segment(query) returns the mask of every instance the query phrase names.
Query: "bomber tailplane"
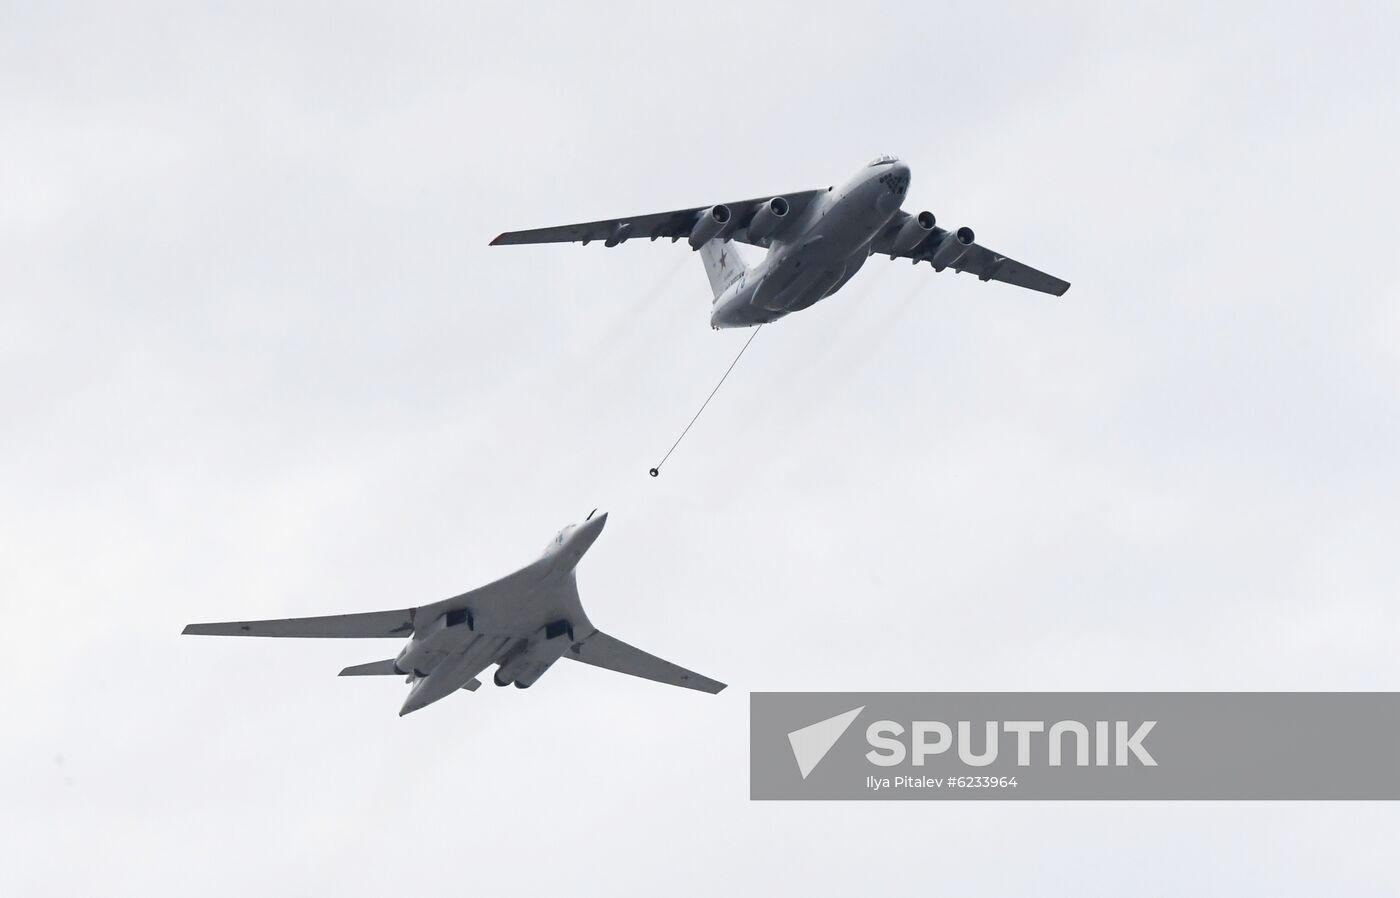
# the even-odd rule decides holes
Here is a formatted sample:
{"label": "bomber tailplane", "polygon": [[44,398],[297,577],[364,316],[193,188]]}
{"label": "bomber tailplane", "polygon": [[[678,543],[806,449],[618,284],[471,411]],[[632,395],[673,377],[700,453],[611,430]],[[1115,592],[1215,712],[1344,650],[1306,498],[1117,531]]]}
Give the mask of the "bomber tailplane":
{"label": "bomber tailplane", "polygon": [[396,664],[396,659],[386,659],[386,660],[351,666],[344,668],[338,676],[379,676],[394,675],[401,676],[407,673],[399,669]]}

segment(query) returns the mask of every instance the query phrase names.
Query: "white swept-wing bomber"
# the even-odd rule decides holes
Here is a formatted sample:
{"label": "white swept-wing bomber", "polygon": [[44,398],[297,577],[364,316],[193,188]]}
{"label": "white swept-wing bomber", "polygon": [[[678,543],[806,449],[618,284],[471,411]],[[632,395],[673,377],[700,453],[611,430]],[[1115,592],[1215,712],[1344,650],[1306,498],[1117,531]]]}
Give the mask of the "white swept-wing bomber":
{"label": "white swept-wing bomber", "polygon": [[324,638],[399,638],[407,641],[394,658],[346,667],[340,676],[403,675],[412,687],[399,716],[419,709],[461,689],[474,691],[481,685],[477,677],[494,663],[493,681],[498,686],[530,687],[561,657],[609,670],[708,693],[719,693],[725,685],[628,645],[594,627],[581,607],[574,568],[604,528],[606,512],[559,531],[536,561],[486,586],[432,604],[396,610],[289,619],[190,624],[182,631],[188,635]]}
{"label": "white swept-wing bomber", "polygon": [[[936,271],[970,272],[983,281],[994,280],[1061,297],[1070,284],[979,245],[971,228],[939,228],[934,215],[927,210],[911,215],[901,209],[911,178],[909,166],[893,156],[878,156],[841,186],[750,199],[646,215],[503,233],[491,245],[598,241],[611,248],[633,238],[684,240],[702,255],[714,296],[711,324],[715,328],[756,326],[808,307],[839,290],[874,253],[929,263]],[[729,245],[732,240],[768,250],[761,262],[749,268]]]}

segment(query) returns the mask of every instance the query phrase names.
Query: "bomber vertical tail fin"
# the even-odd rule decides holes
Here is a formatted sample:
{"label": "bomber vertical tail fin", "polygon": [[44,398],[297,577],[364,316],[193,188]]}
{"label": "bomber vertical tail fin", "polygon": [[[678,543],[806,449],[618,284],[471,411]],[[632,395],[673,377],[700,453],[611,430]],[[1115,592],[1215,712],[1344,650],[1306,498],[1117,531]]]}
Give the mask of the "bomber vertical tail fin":
{"label": "bomber vertical tail fin", "polygon": [[699,250],[711,285],[714,298],[718,299],[728,287],[736,281],[747,271],[747,267],[733,243],[715,237],[700,246]]}

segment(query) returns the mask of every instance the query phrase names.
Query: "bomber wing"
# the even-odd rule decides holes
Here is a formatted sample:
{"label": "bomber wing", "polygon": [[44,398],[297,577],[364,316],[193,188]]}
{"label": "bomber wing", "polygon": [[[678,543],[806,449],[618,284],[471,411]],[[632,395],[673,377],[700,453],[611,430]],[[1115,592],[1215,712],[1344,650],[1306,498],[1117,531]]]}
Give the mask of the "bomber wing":
{"label": "bomber wing", "polygon": [[417,623],[427,624],[448,613],[471,614],[474,630],[500,636],[531,635],[514,633],[512,605],[541,575],[538,565],[532,564],[487,585],[451,598],[415,608],[298,618],[189,624],[183,630],[184,635],[201,635],[318,638],[365,638],[410,637]]}
{"label": "bomber wing", "polygon": [[399,610],[284,619],[188,624],[182,632],[186,635],[203,635],[314,638],[380,638],[397,637],[406,638],[412,634],[416,609],[409,608]]}
{"label": "bomber wing", "polygon": [[995,280],[1060,297],[1070,288],[1069,282],[1045,273],[972,242],[970,232],[965,232],[966,241],[959,240],[959,233],[932,226],[927,235],[907,248],[899,247],[899,238],[911,216],[901,212],[872,242],[872,252],[912,260],[916,263],[928,260],[938,270],[951,267],[954,271],[973,273],[982,281]]}
{"label": "bomber wing", "polygon": [[598,667],[633,676],[713,694],[722,691],[726,685],[640,650],[596,629],[591,635],[571,646],[565,653],[565,657]]}
{"label": "bomber wing", "polygon": [[[716,206],[704,206],[679,210],[502,233],[490,245],[506,245],[579,242],[586,244],[596,241],[612,246],[629,239],[646,238],[650,240],[669,238],[673,241],[689,237],[701,217]],[[800,220],[816,198],[825,193],[828,189],[816,189],[717,204],[726,208],[730,216],[719,236],[767,249],[771,241],[767,235],[749,235],[749,225],[759,210],[774,197],[781,196],[787,201],[790,220]]]}

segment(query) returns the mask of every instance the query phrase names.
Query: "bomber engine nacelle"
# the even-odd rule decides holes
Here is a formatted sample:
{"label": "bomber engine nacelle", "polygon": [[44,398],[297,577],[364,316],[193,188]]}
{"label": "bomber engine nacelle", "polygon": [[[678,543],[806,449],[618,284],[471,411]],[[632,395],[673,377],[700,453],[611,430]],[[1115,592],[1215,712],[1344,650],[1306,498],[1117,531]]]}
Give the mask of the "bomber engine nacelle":
{"label": "bomber engine nacelle", "polygon": [[909,218],[900,229],[896,235],[891,248],[892,256],[912,251],[932,233],[936,224],[936,218],[931,212],[923,211],[916,216]]}
{"label": "bomber engine nacelle", "polygon": [[495,685],[502,687],[510,685],[523,670],[528,661],[529,647],[508,658],[499,665],[493,676]]}
{"label": "bomber engine nacelle", "polygon": [[728,228],[732,220],[731,210],[725,204],[716,204],[703,212],[691,232],[688,239],[689,244],[693,250],[697,250],[708,241],[723,234]]}
{"label": "bomber engine nacelle", "polygon": [[561,621],[543,628],[532,637],[523,649],[501,663],[494,675],[494,681],[497,686],[505,686],[513,683],[519,688],[526,688],[533,684],[567,649],[573,643],[572,628],[565,622]]}
{"label": "bomber engine nacelle", "polygon": [[754,215],[748,226],[747,231],[749,238],[753,240],[762,240],[772,236],[779,232],[786,223],[790,208],[789,202],[783,197],[777,196],[762,204]]}
{"label": "bomber engine nacelle", "polygon": [[514,680],[515,687],[519,689],[529,688],[554,664],[563,653],[559,653],[543,659],[525,668]]}
{"label": "bomber engine nacelle", "polygon": [[395,660],[395,667],[407,673],[427,667],[427,662],[433,651],[432,646],[433,637],[453,623],[448,619],[450,612],[437,618],[426,626],[415,630],[408,643]]}
{"label": "bomber engine nacelle", "polygon": [[953,232],[945,232],[940,243],[930,258],[930,262],[935,269],[940,271],[957,261],[975,241],[975,234],[970,228],[962,227]]}

